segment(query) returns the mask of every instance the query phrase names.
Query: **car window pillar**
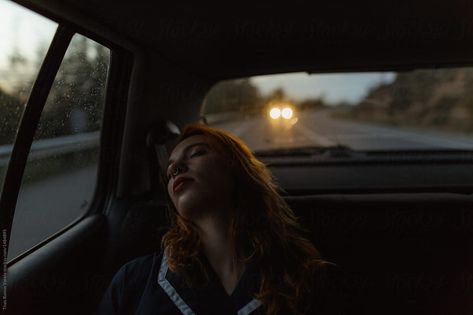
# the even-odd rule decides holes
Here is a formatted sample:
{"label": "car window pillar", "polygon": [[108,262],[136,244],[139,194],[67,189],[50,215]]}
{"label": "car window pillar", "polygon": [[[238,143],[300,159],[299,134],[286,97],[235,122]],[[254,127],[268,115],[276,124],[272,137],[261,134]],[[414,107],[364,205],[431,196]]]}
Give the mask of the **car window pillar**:
{"label": "car window pillar", "polygon": [[59,25],[40,69],[36,80],[33,86],[22,116],[4,179],[0,200],[0,226],[2,231],[3,243],[6,247],[2,254],[3,258],[7,258],[7,253],[14,213],[25,167],[30,149],[32,144],[34,135],[50,90],[69,44],[74,33],[70,28]]}

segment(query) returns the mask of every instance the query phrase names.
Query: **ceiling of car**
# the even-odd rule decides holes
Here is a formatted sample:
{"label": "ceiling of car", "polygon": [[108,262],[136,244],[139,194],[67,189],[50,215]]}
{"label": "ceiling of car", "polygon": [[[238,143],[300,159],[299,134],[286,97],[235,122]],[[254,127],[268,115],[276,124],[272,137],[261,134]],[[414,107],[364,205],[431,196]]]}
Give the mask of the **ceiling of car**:
{"label": "ceiling of car", "polygon": [[189,4],[178,1],[159,4],[149,1],[47,0],[23,0],[17,1],[55,17],[64,18],[113,41],[122,37],[138,45],[151,50],[173,63],[196,74],[213,79],[240,77],[260,73],[272,73],[290,71],[307,71],[312,72],[370,70],[391,68],[408,69],[419,65],[438,66],[445,64],[468,64],[473,60],[473,3],[465,1],[446,1],[442,3],[401,1],[355,2],[311,2],[291,1],[279,6],[269,1],[248,3],[240,2],[227,3],[223,2],[218,5],[205,4],[201,1]]}

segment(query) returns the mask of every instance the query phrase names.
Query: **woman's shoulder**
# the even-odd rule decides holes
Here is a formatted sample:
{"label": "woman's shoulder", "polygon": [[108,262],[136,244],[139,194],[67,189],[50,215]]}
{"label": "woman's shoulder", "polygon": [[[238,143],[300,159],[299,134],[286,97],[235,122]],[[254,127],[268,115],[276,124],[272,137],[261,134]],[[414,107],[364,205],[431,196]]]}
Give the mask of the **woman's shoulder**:
{"label": "woman's shoulder", "polygon": [[159,260],[162,256],[162,252],[161,251],[157,251],[150,254],[145,255],[134,258],[131,260],[122,265],[122,266],[119,271],[127,272],[131,272],[139,270],[147,269],[152,267],[153,263],[155,260]]}
{"label": "woman's shoulder", "polygon": [[97,312],[99,314],[119,314],[128,312],[132,313],[140,299],[141,295],[144,290],[148,280],[152,274],[153,270],[153,265],[156,264],[162,254],[161,252],[154,252],[154,253],[137,257],[127,262],[116,272],[103,297]]}
{"label": "woman's shoulder", "polygon": [[152,273],[153,266],[162,254],[159,252],[154,252],[154,253],[141,256],[135,258],[123,264],[115,274],[112,280],[111,284],[115,286],[119,286],[129,288],[133,288],[133,285],[141,285],[145,279],[147,279],[151,271]]}
{"label": "woman's shoulder", "polygon": [[119,269],[114,278],[113,281],[125,282],[127,287],[133,287],[133,285],[142,285],[154,270],[157,264],[159,264],[162,257],[162,251],[158,251],[153,253],[137,257],[131,260],[126,263]]}

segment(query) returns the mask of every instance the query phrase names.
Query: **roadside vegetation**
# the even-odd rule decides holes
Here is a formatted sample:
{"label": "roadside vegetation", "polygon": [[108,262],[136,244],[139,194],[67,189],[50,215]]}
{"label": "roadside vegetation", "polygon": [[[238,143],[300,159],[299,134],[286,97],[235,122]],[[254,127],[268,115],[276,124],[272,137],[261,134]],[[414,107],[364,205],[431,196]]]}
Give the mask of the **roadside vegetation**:
{"label": "roadside vegetation", "polygon": [[[48,98],[34,137],[35,140],[53,138],[100,130],[109,54],[106,48],[81,36],[73,38],[56,77]],[[0,154],[0,184],[6,171],[8,154],[14,141],[21,117],[36,74],[45,54],[44,47],[43,51],[38,51],[36,59],[22,56],[17,49],[7,58],[8,64],[7,69],[2,69],[2,74],[0,82]],[[28,161],[23,179],[24,183],[32,182],[61,173],[68,172],[96,163],[99,148],[92,150],[56,155]]]}
{"label": "roadside vegetation", "polygon": [[379,123],[387,125],[471,134],[473,130],[473,69],[469,68],[457,69],[419,70],[410,72],[398,73],[393,82],[376,86],[369,91],[362,101],[354,106],[347,107],[337,112],[337,116],[355,120]]}

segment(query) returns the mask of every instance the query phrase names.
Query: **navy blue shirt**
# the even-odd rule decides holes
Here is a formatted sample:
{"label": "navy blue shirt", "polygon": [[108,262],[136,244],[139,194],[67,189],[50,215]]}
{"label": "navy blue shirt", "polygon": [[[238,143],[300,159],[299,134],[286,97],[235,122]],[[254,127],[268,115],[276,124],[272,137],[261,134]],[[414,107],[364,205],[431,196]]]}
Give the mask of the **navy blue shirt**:
{"label": "navy blue shirt", "polygon": [[[241,315],[252,314],[250,315],[264,314],[264,308],[260,301],[256,300],[254,297],[259,287],[260,278],[254,265],[248,264],[235,289],[229,296],[222,284],[217,281],[213,284],[199,289],[190,288],[186,286],[182,277],[168,269],[166,255],[162,252],[137,258],[127,263],[119,269],[103,297],[98,309],[98,314],[144,314],[167,315],[198,315],[202,314],[209,315],[218,314]],[[312,300],[316,306],[314,312],[325,314],[345,314],[341,310],[339,301],[334,301],[333,296],[327,295],[327,281],[321,277],[322,285],[318,291],[325,294],[318,294]],[[311,314],[312,310],[306,313]]]}

